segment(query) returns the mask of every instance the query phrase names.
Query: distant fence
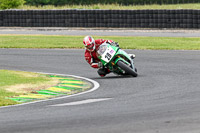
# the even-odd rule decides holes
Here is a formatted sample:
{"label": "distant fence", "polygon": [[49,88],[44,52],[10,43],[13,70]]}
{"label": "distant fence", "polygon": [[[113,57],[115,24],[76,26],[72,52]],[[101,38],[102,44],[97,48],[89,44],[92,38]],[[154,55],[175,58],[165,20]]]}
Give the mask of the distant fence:
{"label": "distant fence", "polygon": [[84,27],[88,28],[97,27],[122,28],[193,28],[200,29],[200,10],[2,10],[0,13],[0,27]]}

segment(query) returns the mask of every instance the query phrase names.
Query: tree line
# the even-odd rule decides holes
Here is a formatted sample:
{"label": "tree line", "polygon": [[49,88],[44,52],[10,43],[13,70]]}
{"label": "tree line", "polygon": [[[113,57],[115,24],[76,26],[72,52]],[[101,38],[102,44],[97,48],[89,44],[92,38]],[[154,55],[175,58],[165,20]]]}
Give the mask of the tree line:
{"label": "tree line", "polygon": [[199,3],[200,1],[200,0],[0,0],[0,9],[8,9],[15,8],[19,6],[24,4],[29,5],[36,6],[53,5],[57,6],[68,5],[84,5],[101,4],[112,4],[129,5],[139,5],[156,4],[173,4],[190,3]]}

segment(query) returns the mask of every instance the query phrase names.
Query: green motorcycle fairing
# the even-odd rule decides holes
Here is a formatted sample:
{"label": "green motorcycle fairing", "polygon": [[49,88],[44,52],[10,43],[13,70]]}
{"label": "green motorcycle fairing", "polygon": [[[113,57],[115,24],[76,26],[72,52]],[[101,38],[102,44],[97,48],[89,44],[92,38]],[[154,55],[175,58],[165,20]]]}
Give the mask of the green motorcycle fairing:
{"label": "green motorcycle fairing", "polygon": [[103,44],[102,44],[98,50],[97,54],[98,53],[99,54],[98,58],[99,58],[103,65],[104,66],[108,68],[108,69],[114,73],[119,74],[124,74],[124,70],[123,70],[119,67],[116,65],[119,60],[123,61],[125,63],[129,66],[133,66],[130,68],[134,68],[135,69],[132,61],[130,57],[126,52],[122,50],[118,47],[114,46],[110,46],[112,45],[105,43]]}

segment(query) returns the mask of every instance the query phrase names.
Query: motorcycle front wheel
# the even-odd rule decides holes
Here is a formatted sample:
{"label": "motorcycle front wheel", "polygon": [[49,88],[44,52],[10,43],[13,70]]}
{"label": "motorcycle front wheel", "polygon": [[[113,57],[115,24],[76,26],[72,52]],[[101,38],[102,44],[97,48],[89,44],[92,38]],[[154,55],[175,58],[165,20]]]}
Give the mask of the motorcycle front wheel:
{"label": "motorcycle front wheel", "polygon": [[122,69],[128,74],[134,77],[137,77],[138,75],[136,71],[135,71],[123,62],[124,61],[119,60],[117,63],[118,66]]}

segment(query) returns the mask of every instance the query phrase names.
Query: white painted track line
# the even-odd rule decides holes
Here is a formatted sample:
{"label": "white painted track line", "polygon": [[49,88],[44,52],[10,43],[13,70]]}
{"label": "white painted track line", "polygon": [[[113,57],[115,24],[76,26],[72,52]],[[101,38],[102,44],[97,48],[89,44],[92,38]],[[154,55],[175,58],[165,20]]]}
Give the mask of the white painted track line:
{"label": "white painted track line", "polygon": [[60,104],[50,105],[48,106],[66,106],[79,105],[91,103],[104,101],[112,99],[113,98],[103,98],[101,99],[90,99],[79,101],[67,103]]}

